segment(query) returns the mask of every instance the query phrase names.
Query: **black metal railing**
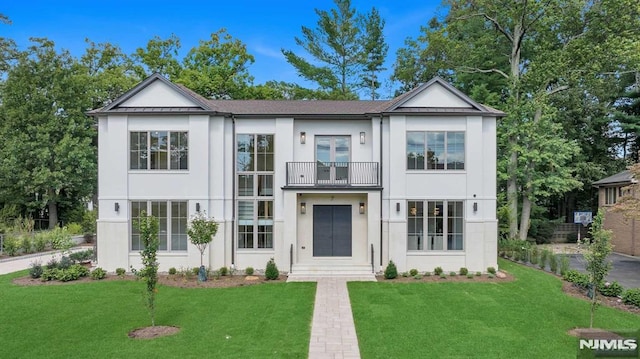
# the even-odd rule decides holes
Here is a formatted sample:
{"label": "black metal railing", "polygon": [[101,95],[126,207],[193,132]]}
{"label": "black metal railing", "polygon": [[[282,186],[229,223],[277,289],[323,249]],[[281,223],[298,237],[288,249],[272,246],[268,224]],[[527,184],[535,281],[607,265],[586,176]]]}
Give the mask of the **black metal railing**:
{"label": "black metal railing", "polygon": [[287,186],[316,186],[320,187],[325,186],[331,187],[342,186],[346,187],[351,186],[379,186],[379,164],[376,162],[287,162]]}
{"label": "black metal railing", "polygon": [[372,273],[375,273],[374,264],[374,257],[375,259],[374,252],[374,246],[375,245],[371,244],[371,265]]}

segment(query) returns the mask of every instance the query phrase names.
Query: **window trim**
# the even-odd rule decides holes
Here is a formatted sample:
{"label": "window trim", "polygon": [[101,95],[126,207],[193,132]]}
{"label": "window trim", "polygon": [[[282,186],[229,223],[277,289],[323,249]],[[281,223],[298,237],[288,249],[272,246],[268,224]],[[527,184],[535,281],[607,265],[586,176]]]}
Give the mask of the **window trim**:
{"label": "window trim", "polygon": [[[149,200],[141,199],[139,200],[129,200],[129,214],[128,218],[129,228],[129,239],[128,244],[130,253],[138,252],[143,250],[141,242],[140,245],[140,249],[133,249],[133,212],[132,208],[134,202],[145,202],[147,214],[152,213],[148,210],[153,207],[152,203],[157,202],[161,202],[166,203],[167,207],[167,218],[166,216],[167,224],[167,249],[158,249],[159,254],[163,253],[170,254],[182,254],[187,255],[189,251],[189,245],[190,241],[188,237],[187,230],[189,218],[189,200],[179,200],[175,199],[171,200],[157,199],[151,199]],[[185,231],[184,233],[186,237],[186,249],[172,249],[172,234],[173,236],[172,225],[173,220],[172,211],[172,204],[175,202],[183,203],[187,211],[186,216]]]}
{"label": "window trim", "polygon": [[[407,209],[406,220],[406,250],[408,254],[414,254],[445,253],[449,254],[462,253],[466,253],[466,200],[429,199],[417,200],[407,199],[406,202]],[[442,249],[428,249],[428,245],[424,242],[422,249],[409,249],[409,238],[410,234],[409,227],[409,218],[422,218],[422,235],[424,239],[429,233],[429,219],[433,218],[428,215],[429,204],[438,202],[442,203],[442,222],[443,226],[442,235]],[[454,234],[449,229],[449,220],[448,209],[449,203],[459,202],[462,210],[462,249],[449,249],[448,242],[449,235]],[[411,211],[410,202],[422,203],[423,212],[421,216],[410,217]]]}
{"label": "window trim", "polygon": [[[175,172],[184,173],[189,171],[191,156],[189,155],[190,149],[189,130],[173,130],[156,129],[152,130],[129,130],[128,143],[128,172],[145,173],[152,172],[156,173],[169,172]],[[151,168],[151,132],[166,132],[168,141],[167,144],[167,168],[165,169],[156,168],[156,169]],[[186,168],[181,168],[171,169],[171,133],[186,133],[187,142],[186,151],[187,155]],[[133,133],[147,133],[147,168],[131,168],[132,166],[131,155],[133,150],[131,146],[131,137]],[[177,152],[182,152],[179,150],[173,150]]]}
{"label": "window trim", "polygon": [[[404,151],[405,155],[405,167],[406,171],[415,172],[445,172],[450,171],[458,173],[464,173],[467,168],[467,130],[441,130],[437,131],[431,130],[407,130],[405,136],[405,147]],[[436,168],[428,168],[428,163],[426,157],[428,145],[427,139],[428,133],[444,133],[444,168],[440,169]],[[448,148],[448,133],[462,133],[464,140],[464,150],[463,148],[464,159],[463,168],[447,168],[448,164],[447,158],[449,153]],[[409,168],[408,157],[408,153],[409,133],[419,133],[423,135],[424,145],[423,149],[425,156],[423,163],[424,168]]]}

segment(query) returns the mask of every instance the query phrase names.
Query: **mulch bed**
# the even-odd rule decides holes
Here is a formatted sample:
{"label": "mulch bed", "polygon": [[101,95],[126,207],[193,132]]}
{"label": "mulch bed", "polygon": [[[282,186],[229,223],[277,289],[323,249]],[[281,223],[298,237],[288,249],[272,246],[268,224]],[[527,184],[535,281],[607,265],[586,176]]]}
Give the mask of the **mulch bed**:
{"label": "mulch bed", "polygon": [[128,337],[135,339],[150,339],[172,335],[173,335],[179,332],[180,328],[172,326],[152,326],[150,327],[139,328],[129,332]]}
{"label": "mulch bed", "polygon": [[506,276],[503,278],[499,278],[495,276],[491,279],[487,274],[483,274],[480,276],[476,276],[475,273],[471,279],[461,275],[451,276],[447,274],[445,278],[440,278],[440,276],[431,275],[429,276],[423,276],[419,279],[410,276],[408,277],[404,277],[400,275],[394,279],[386,279],[381,275],[376,277],[378,282],[397,283],[401,283],[440,282],[508,282],[514,280],[514,278],[511,274],[501,271]]}
{"label": "mulch bed", "polygon": [[[608,297],[598,294],[597,298],[600,302],[601,305],[611,307],[638,315],[640,315],[640,308],[632,305],[625,304],[620,298],[614,297]],[[571,296],[588,301],[591,301],[587,294],[587,290],[576,286],[572,283],[563,280],[562,284],[562,288],[563,292]]]}

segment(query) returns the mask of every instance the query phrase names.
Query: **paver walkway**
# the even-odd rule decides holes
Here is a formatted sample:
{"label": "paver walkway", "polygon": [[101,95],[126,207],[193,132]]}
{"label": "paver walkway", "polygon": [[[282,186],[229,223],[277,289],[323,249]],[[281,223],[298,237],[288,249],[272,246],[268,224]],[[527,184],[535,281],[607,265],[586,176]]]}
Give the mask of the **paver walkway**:
{"label": "paver walkway", "polygon": [[317,285],[309,350],[309,359],[327,359],[334,358],[355,359],[360,357],[357,337],[346,282],[354,280],[372,280],[368,278],[324,277],[310,280],[317,281]]}

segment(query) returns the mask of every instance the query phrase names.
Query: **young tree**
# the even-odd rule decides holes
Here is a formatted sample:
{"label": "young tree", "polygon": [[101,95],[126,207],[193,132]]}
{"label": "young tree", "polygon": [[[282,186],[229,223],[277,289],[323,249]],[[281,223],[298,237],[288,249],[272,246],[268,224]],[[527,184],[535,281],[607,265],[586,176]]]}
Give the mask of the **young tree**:
{"label": "young tree", "polygon": [[604,219],[604,210],[600,209],[593,220],[590,231],[591,237],[584,256],[586,263],[586,269],[589,275],[591,295],[590,322],[590,328],[592,328],[595,311],[598,305],[597,296],[598,290],[603,283],[606,276],[611,268],[611,262],[606,260],[612,249],[610,242],[611,236],[611,231],[604,229],[603,225]]}
{"label": "young tree", "polygon": [[158,271],[157,252],[159,245],[158,235],[159,227],[159,223],[157,218],[148,214],[144,211],[141,213],[138,225],[140,233],[140,237],[145,248],[140,252],[143,266],[141,270],[135,273],[146,283],[146,290],[145,294],[146,300],[146,305],[151,317],[152,326],[155,326],[155,298],[157,291]]}
{"label": "young tree", "polygon": [[207,246],[213,239],[218,229],[218,223],[212,218],[207,217],[206,212],[202,211],[203,212],[197,212],[190,218],[187,233],[192,244],[193,244],[197,247],[201,254],[201,263],[199,275],[199,280],[206,281],[206,271],[203,262],[204,250],[205,252]]}
{"label": "young tree", "polygon": [[384,57],[388,48],[384,42],[382,31],[384,24],[377,11],[362,16],[356,15],[356,10],[352,8],[350,0],[334,0],[336,8],[329,11],[315,9],[318,18],[317,26],[314,30],[303,25],[302,30],[303,38],[295,37],[296,45],[301,47],[314,58],[318,65],[308,61],[290,50],[281,49],[288,62],[293,65],[301,76],[310,81],[316,82],[321,90],[329,92],[334,99],[352,99],[357,98],[356,92],[362,87],[362,78],[366,71],[370,71],[366,87],[371,89],[375,97],[375,91],[379,86],[374,77],[376,71],[380,71],[382,67],[380,56]]}
{"label": "young tree", "polygon": [[383,32],[385,21],[381,18],[377,8],[372,8],[370,14],[360,19],[364,22],[361,27],[364,30],[362,38],[363,46],[363,70],[361,87],[367,90],[372,100],[378,99],[380,96],[376,91],[381,85],[378,75],[381,71],[386,70],[383,65],[387,55],[388,49],[388,45],[385,41]]}

